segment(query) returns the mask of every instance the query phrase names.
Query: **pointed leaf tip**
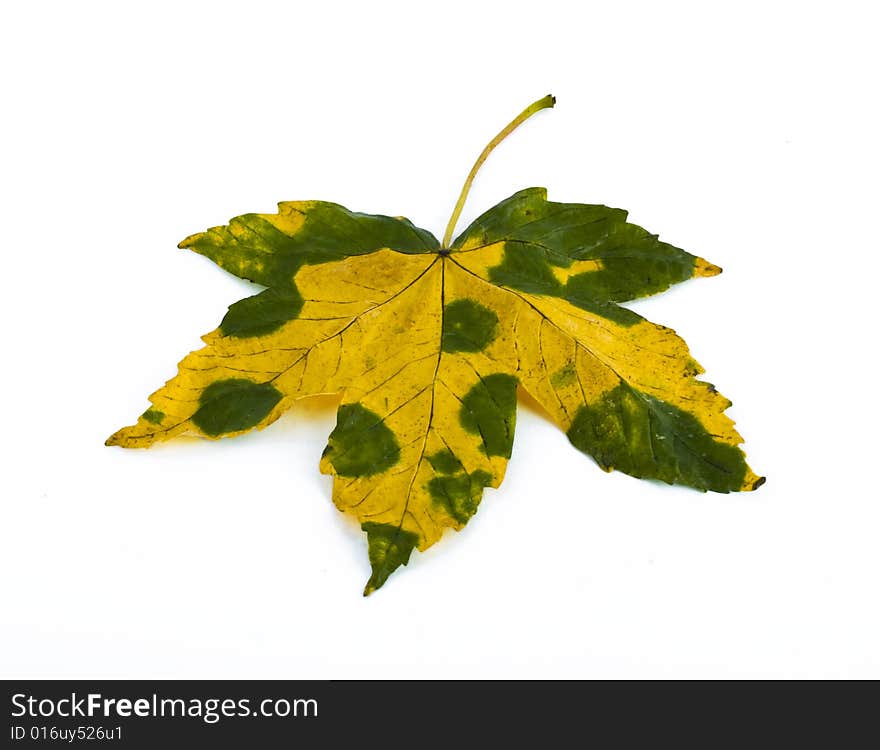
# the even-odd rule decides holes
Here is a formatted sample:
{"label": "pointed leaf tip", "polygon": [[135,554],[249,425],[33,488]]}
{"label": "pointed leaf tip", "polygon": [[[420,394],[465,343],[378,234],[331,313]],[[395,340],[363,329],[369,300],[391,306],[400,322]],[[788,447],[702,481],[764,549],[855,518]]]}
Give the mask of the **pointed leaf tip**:
{"label": "pointed leaf tip", "polygon": [[418,545],[418,536],[395,525],[366,522],[361,525],[368,538],[368,554],[372,572],[363,593],[365,597],[382,587],[392,573],[402,565],[407,565],[412,551]]}
{"label": "pointed leaf tip", "polygon": [[718,266],[713,264],[702,258],[697,258],[694,262],[694,276],[703,277],[711,277],[721,274],[723,269]]}

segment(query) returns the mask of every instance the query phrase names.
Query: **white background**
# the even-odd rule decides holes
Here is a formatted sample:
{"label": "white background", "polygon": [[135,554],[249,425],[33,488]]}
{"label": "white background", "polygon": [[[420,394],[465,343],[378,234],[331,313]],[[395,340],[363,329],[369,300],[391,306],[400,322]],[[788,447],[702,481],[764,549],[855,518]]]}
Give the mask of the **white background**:
{"label": "white background", "polygon": [[[361,3],[7,3],[0,14],[3,325],[0,677],[880,677],[878,433],[876,295],[878,272],[878,22],[873,3],[476,3]],[[539,414],[521,408],[513,456],[503,488],[489,492],[469,527],[414,558],[370,599],[360,595],[369,571],[363,535],[330,502],[330,482],[316,467],[334,418],[332,406],[300,406],[267,431],[220,443],[177,441],[145,452],[104,448],[106,436],[144,411],[146,398],[250,287],[175,244],[185,236],[248,211],[270,212],[278,200],[328,199],[360,211],[404,215],[440,235],[468,166],[486,141],[525,105],[550,91],[559,99],[498,148],[479,176],[459,227],[519,188],[541,184],[554,200],[604,203],[629,209],[632,220],[725,268],[721,277],[695,281],[633,307],[682,334],[732,407],[752,465],[769,480],[757,493],[722,496],[604,474]]]}

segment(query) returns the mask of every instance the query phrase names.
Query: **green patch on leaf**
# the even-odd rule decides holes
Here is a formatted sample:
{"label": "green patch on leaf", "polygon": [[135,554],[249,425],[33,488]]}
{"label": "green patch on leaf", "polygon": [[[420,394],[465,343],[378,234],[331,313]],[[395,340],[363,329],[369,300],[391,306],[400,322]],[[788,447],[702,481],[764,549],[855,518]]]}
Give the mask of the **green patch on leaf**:
{"label": "green patch on leaf", "polygon": [[153,424],[161,424],[165,416],[163,412],[152,408],[145,411],[142,415],[144,419]]}
{"label": "green patch on leaf", "polygon": [[206,435],[215,436],[249,429],[262,421],[282,398],[282,394],[269,383],[257,383],[249,380],[234,378],[214,382],[203,391],[199,399],[200,406],[192,417],[192,422]]}
{"label": "green patch on leaf", "polygon": [[444,310],[442,334],[442,351],[447,352],[475,352],[484,350],[497,336],[498,317],[494,312],[475,301],[468,299],[459,299],[445,306]]}
{"label": "green patch on leaf", "polygon": [[561,388],[571,384],[576,380],[576,371],[574,362],[569,362],[554,372],[551,377],[551,384],[556,388]]}
{"label": "green patch on leaf", "polygon": [[466,524],[471,517],[475,514],[482,496],[483,488],[491,484],[492,478],[490,474],[482,470],[478,470],[469,475],[464,472],[452,475],[436,476],[429,481],[427,488],[434,502],[445,509],[448,514],[460,524]]}
{"label": "green patch on leaf", "polygon": [[337,414],[337,425],[330,435],[324,454],[338,475],[348,477],[369,476],[383,472],[396,464],[400,457],[400,449],[395,435],[385,424],[380,416],[358,404],[344,404],[339,407]]}
{"label": "green patch on leaf", "polygon": [[231,305],[219,327],[224,335],[242,338],[260,336],[276,331],[286,323],[296,318],[303,305],[303,299],[294,287],[287,290],[267,289],[256,295],[241,300]]}
{"label": "green patch on leaf", "polygon": [[445,449],[426,457],[434,470],[441,474],[453,474],[461,470],[462,467],[459,461],[449,449]]}
{"label": "green patch on leaf", "polygon": [[574,447],[592,456],[602,468],[608,471],[616,469],[636,477],[657,479],[670,483],[685,484],[704,491],[728,492],[741,490],[748,467],[742,453],[736,446],[715,440],[693,415],[625,384],[621,384],[607,393],[596,403],[582,406],[578,411],[567,434]]}
{"label": "green patch on leaf", "polygon": [[483,451],[489,456],[501,456],[509,459],[511,453],[515,422],[516,395],[517,379],[510,375],[498,373],[483,378],[469,390],[462,400],[460,415],[461,424],[468,432],[480,435]]}
{"label": "green patch on leaf", "polygon": [[634,312],[613,302],[606,302],[592,295],[590,284],[593,277],[600,275],[602,271],[573,275],[568,281],[561,296],[574,305],[580,308],[625,326],[630,326],[642,321],[641,316]]}
{"label": "green patch on leaf", "polygon": [[337,204],[324,201],[280,202],[278,214],[246,214],[232,218],[228,225],[216,227],[184,239],[178,247],[191,249],[209,258],[232,274],[277,289],[288,289],[296,271],[305,264],[325,263],[390,247],[402,253],[425,253],[435,251],[439,244],[429,231],[416,227],[406,219],[353,212]]}
{"label": "green patch on leaf", "polygon": [[502,262],[490,270],[489,279],[494,283],[529,293],[562,296],[563,286],[553,273],[551,264],[548,262],[546,254],[539,248],[516,242],[505,242]]}

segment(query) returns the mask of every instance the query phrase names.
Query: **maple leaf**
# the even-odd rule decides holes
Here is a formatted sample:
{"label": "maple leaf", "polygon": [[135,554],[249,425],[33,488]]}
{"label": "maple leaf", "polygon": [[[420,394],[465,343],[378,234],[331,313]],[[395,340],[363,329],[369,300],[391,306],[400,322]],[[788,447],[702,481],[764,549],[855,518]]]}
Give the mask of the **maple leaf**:
{"label": "maple leaf", "polygon": [[406,219],[356,213],[329,202],[283,202],[275,214],[247,214],[180,242],[236,275],[267,288],[230,306],[218,329],[204,336],[205,347],[183,358],[177,375],[149,398],[153,405],[132,425],[111,435],[106,444],[140,448],[186,433],[219,439],[268,426],[298,399],[319,394],[341,394],[336,423],[321,461],[321,471],[334,475],[333,500],[339,509],[356,517],[367,535],[371,575],[364,594],[376,589],[417,550],[432,546],[447,528],[461,529],[476,512],[485,488],[501,484],[513,442],[518,385],[539,402],[579,450],[593,457],[602,468],[717,492],[753,490],[764,481],[747,466],[733,422],[723,413],[731,402],[696,377],[702,370],[676,332],[648,321],[618,303],[653,294],[694,276],[713,276],[721,270],[626,221],[627,212],[605,206],[549,202],[542,187],[519,191],[479,217],[452,243],[453,230],[475,174],[491,150],[526,118],[556,101],[547,96],[529,107],[486,146],[465,182],[442,243]]}

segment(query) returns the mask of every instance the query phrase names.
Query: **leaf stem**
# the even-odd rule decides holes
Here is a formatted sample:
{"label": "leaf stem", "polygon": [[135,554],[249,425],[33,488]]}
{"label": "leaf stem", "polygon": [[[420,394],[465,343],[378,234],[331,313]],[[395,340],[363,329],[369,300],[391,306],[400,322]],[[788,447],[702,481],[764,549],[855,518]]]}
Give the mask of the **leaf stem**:
{"label": "leaf stem", "polygon": [[492,139],[483,150],[472,167],[465,181],[458,199],[446,228],[442,244],[443,249],[448,250],[455,227],[465,203],[471,186],[478,171],[493,149],[521,124],[538,111],[547,108],[552,108],[555,104],[556,100],[554,96],[548,95],[533,103],[524,110]]}

